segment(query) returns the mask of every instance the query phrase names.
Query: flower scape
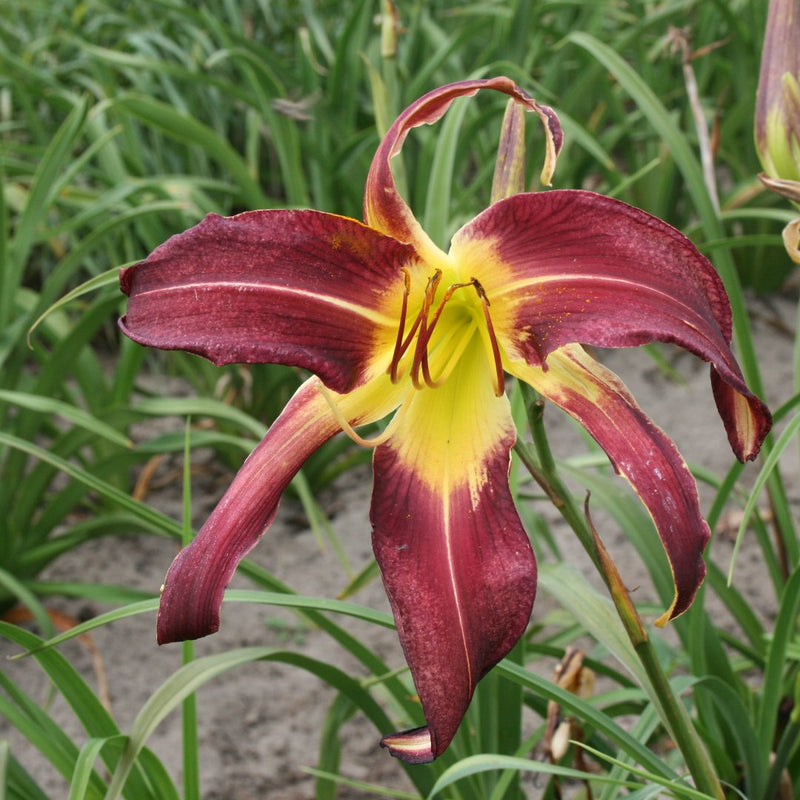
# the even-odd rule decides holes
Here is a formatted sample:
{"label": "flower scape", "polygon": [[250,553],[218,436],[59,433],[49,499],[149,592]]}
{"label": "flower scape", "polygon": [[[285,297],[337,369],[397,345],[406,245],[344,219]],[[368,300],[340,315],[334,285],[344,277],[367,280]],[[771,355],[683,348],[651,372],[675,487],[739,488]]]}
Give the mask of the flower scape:
{"label": "flower scape", "polygon": [[[795,204],[800,204],[800,47],[800,7],[796,0],[771,0],[769,5],[756,102],[754,130],[756,149],[765,171],[758,176],[766,188],[789,199]],[[783,240],[787,253],[795,263],[800,264],[800,217],[789,222],[783,230]]]}
{"label": "flower scape", "polygon": [[[503,92],[542,120],[547,142],[542,184],[549,185],[563,138],[558,117],[504,77],[454,83],[429,92],[399,114],[375,153],[366,184],[363,221],[311,210],[260,210],[225,218],[214,214],[160,246],[144,261],[121,272],[121,285],[130,302],[120,325],[125,335],[146,346],[198,353],[214,363],[271,363],[297,366],[311,373],[245,463],[193,542],[179,553],[165,579],[157,625],[159,643],[197,638],[218,630],[223,593],[241,559],[253,548],[274,519],[282,492],[313,450],[341,431],[373,450],[372,545],[426,721],[424,727],[385,736],[381,742],[394,755],[413,764],[433,760],[449,746],[479,681],[514,646],[529,624],[537,582],[536,560],[513,501],[507,478],[516,432],[505,390],[507,374],[525,383],[580,422],[634,488],[652,517],[671,564],[675,598],[656,623],[663,624],[687,610],[706,572],[702,555],[709,536],[692,475],[671,440],[647,418],[619,378],[587,353],[583,346],[628,347],[659,341],[677,345],[710,363],[712,391],[733,451],[740,460],[754,459],[771,425],[769,411],[748,389],[730,348],[732,313],[718,273],[685,236],[657,218],[615,199],[579,189],[523,192],[498,200],[457,231],[446,253],[422,229],[398,191],[390,166],[411,128],[440,120],[455,98],[487,89]],[[355,428],[389,417],[383,431],[367,442]]]}

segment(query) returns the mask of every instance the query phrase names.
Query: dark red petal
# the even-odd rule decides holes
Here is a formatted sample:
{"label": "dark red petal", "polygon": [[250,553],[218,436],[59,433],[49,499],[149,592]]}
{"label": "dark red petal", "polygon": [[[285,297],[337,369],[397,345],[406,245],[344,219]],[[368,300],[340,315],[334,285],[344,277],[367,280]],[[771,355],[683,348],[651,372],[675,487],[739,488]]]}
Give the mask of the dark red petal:
{"label": "dark red petal", "polygon": [[189,230],[168,240],[143,262],[121,272],[121,287],[130,297],[127,313],[119,323],[124,333],[139,343],[165,349],[181,349],[202,355],[216,363],[281,363],[305,368],[320,376],[327,386],[342,393],[361,383],[374,353],[376,330],[388,326],[393,332],[398,321],[385,315],[388,292],[403,282],[402,267],[416,261],[413,249],[347,218],[314,211],[251,211],[229,218],[211,215]]}
{"label": "dark red petal", "polygon": [[772,426],[772,418],[769,411],[759,398],[727,378],[712,365],[711,372],[712,389],[719,413],[724,423],[731,448],[738,458],[742,461],[755,459],[759,452],[763,441]]}
{"label": "dark red petal", "polygon": [[647,508],[652,517],[671,564],[675,586],[674,601],[658,622],[663,624],[688,609],[705,575],[705,567],[702,554],[711,533],[700,511],[696,483],[672,441],[644,414],[620,379],[612,372],[592,359],[579,346],[571,345],[557,351],[548,358],[549,368],[527,367],[518,374],[546,397],[578,420],[603,448],[617,471],[628,480]]}
{"label": "dark red petal", "polygon": [[405,746],[403,733],[383,739],[394,755],[416,763],[438,757],[449,744],[465,714],[478,681],[514,646],[529,622],[536,586],[536,562],[508,489],[508,454],[500,451],[487,466],[487,479],[479,497],[471,497],[469,487],[464,484],[445,498],[429,490],[403,469],[390,449],[384,445],[375,452],[376,479],[372,505],[373,545],[395,616],[398,632],[426,718],[430,750],[412,752]]}
{"label": "dark red petal", "polygon": [[[714,392],[738,458],[752,458],[770,427],[769,411],[747,388],[729,345],[731,337],[731,313],[725,289],[714,268],[680,232],[649,214],[611,198],[584,191],[566,190],[516,195],[493,205],[455,234],[451,255],[463,261],[474,251],[482,256],[475,272],[492,304],[497,326],[497,334],[510,359],[542,366],[549,354],[568,343],[613,347],[635,346],[654,341],[673,342],[712,364],[718,377],[729,388]],[[738,413],[729,413],[732,403]]]}
{"label": "dark red petal", "polygon": [[432,90],[405,109],[397,118],[382,140],[373,158],[366,184],[364,207],[364,219],[370,226],[387,234],[398,240],[413,243],[423,255],[433,245],[398,192],[390,166],[391,159],[399,153],[410,130],[424,124],[432,124],[441,118],[457,97],[472,96],[482,89],[491,89],[505,93],[528,110],[537,113],[544,125],[546,136],[546,153],[542,179],[545,184],[549,185],[557,156],[563,144],[563,133],[555,112],[548,107],[539,104],[507,77],[496,77],[491,79],[471,80],[457,82]]}
{"label": "dark red petal", "polygon": [[[494,397],[491,372],[482,351],[465,357],[473,366],[453,375],[441,388],[417,392],[408,408],[400,409],[405,418],[389,443],[377,447],[374,458],[375,481],[372,504],[373,547],[397,624],[398,632],[427,721],[427,727],[384,737],[383,743],[396,757],[415,763],[431,760],[441,754],[454,736],[480,678],[509,651],[527,627],[535,593],[536,564],[527,536],[518,517],[508,485],[509,451],[516,437],[505,397]],[[467,380],[480,375],[482,381]]]}
{"label": "dark red petal", "polygon": [[169,569],[162,591],[157,627],[158,644],[201,637],[217,631],[224,591],[240,562],[257,543],[274,518],[283,491],[306,459],[317,447],[340,430],[326,401],[316,387],[317,379],[311,379],[301,387],[269,430],[266,436],[245,462],[216,508],[191,543],[180,552]]}

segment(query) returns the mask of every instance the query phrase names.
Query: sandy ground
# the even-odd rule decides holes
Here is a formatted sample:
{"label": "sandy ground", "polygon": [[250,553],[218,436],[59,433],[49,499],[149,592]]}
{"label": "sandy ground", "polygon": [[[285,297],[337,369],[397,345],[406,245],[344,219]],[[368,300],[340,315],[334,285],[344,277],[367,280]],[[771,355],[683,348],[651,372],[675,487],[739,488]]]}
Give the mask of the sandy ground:
{"label": "sandy ground", "polygon": [[[317,763],[318,733],[334,693],[315,678],[293,667],[261,662],[221,676],[199,692],[202,787],[204,800],[299,800],[312,797],[313,781],[302,768]],[[674,384],[642,351],[617,351],[605,359],[624,379],[646,411],[675,439],[688,462],[722,473],[730,465],[732,457],[711,397],[707,367],[684,353],[666,351],[686,384]],[[109,625],[93,634],[104,667],[113,714],[125,732],[149,696],[180,664],[180,646],[156,647],[154,613]],[[252,557],[300,592],[334,598],[348,582],[346,573],[330,548],[322,552],[296,501],[286,499],[272,528]],[[47,578],[105,581],[157,591],[176,549],[171,541],[143,535],[92,542],[61,558],[48,572]],[[321,633],[308,628],[280,609],[226,604],[220,633],[197,643],[198,656],[244,645],[284,646],[359,673],[351,658]],[[767,400],[773,407],[792,395],[792,351],[795,299],[751,303],[759,355],[768,389]],[[368,510],[371,478],[366,467],[344,476],[320,498],[352,563],[359,569],[370,557]],[[378,747],[379,734],[359,716],[344,727],[342,772],[348,777],[399,789],[411,788],[401,766]],[[755,546],[745,542],[736,573],[737,583],[767,620],[775,615],[775,606]],[[205,467],[196,490],[195,523],[201,523],[231,477],[206,454],[198,453],[196,467]],[[0,720],[0,739],[9,737],[13,752],[27,764],[53,798],[67,797],[67,784]],[[180,775],[180,719],[173,713],[156,729],[149,744],[175,777]],[[608,522],[602,521],[601,531],[614,552],[626,581],[648,593],[642,567]],[[392,631],[370,629],[343,618],[340,624],[364,637],[393,668],[403,665],[401,650]],[[582,446],[572,426],[556,409],[548,409],[547,419],[557,457],[569,456]],[[3,669],[37,699],[47,699],[47,683],[34,661],[4,663]],[[90,654],[84,646],[72,640],[61,648],[65,656],[97,687]],[[52,607],[82,620],[105,610],[100,604],[52,599]],[[178,519],[180,515],[179,486],[173,484],[148,499]],[[568,560],[589,574],[588,560],[565,529],[556,528]],[[80,742],[79,725],[58,696],[53,699],[48,710]],[[376,580],[352,599],[373,608],[388,609],[381,585]],[[797,469],[794,457],[785,464],[786,484],[797,499]],[[714,546],[715,557],[726,567],[731,545],[722,537]],[[552,605],[552,600],[541,592],[534,612],[540,618]],[[375,796],[352,789],[343,789],[340,796],[351,800]],[[7,642],[0,640],[0,657],[15,651]],[[237,577],[233,585],[244,589],[249,585]],[[556,665],[542,662],[545,675]],[[750,466],[747,475],[752,480],[758,468]],[[552,510],[544,510],[548,518],[556,520]],[[710,492],[701,492],[706,506]]]}

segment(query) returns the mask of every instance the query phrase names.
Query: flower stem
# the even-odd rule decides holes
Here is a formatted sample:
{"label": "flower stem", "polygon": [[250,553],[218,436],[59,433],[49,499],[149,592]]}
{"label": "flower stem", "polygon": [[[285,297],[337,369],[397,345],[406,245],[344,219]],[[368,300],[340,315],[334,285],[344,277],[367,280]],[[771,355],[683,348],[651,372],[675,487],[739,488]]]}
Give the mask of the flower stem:
{"label": "flower stem", "polygon": [[544,401],[527,383],[519,382],[525,404],[526,414],[533,439],[533,448],[519,440],[514,447],[523,464],[576,534],[599,572],[603,570],[596,552],[592,535],[586,520],[560,476],[548,440],[543,420]]}
{"label": "flower stem", "polygon": [[[184,800],[198,800],[201,796],[199,766],[199,750],[198,717],[196,695],[191,693],[181,704],[183,775]],[[194,537],[191,522],[192,497],[191,486],[191,417],[188,416],[185,423],[183,483],[183,507],[182,546],[187,546]],[[195,660],[194,641],[183,641],[181,650],[182,658],[181,662],[184,666]]]}
{"label": "flower stem", "polygon": [[543,419],[543,400],[534,390],[525,384],[521,384],[522,391],[533,441],[533,448],[519,441],[515,449],[522,462],[575,533],[606,584],[626,632],[660,703],[659,711],[665,726],[682,754],[697,789],[718,800],[723,800],[724,794],[715,769],[684,705],[675,694],[647,633],[616,571],[616,567],[605,552],[586,512],[582,510],[561,478],[548,441]]}

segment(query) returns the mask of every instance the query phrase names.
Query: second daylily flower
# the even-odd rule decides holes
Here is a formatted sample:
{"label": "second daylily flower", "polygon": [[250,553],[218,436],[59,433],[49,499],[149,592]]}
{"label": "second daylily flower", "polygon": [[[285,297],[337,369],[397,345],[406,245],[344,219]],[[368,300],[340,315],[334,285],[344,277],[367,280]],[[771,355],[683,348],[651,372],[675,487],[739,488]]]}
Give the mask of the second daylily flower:
{"label": "second daylily flower", "polygon": [[755,129],[756,148],[765,172],[766,186],[800,203],[800,3],[796,0],[770,0],[762,56],[756,102]]}
{"label": "second daylily flower", "polygon": [[[759,177],[767,188],[800,205],[800,0],[770,0],[767,19],[756,102],[755,133],[756,148],[764,170]],[[784,245],[791,259],[800,265],[800,219],[794,219],[783,230]]]}
{"label": "second daylily flower", "polygon": [[[214,215],[156,249],[146,261],[122,272],[121,283],[130,300],[121,330],[143,345],[197,352],[217,364],[270,362],[299,366],[312,372],[247,461],[194,541],[178,555],[166,576],[158,622],[159,642],[199,637],[217,630],[223,593],[238,564],[273,520],[282,491],[307,457],[341,429],[374,449],[373,546],[427,724],[421,728],[384,737],[383,742],[398,757],[417,763],[440,755],[452,739],[481,677],[509,651],[529,623],[536,585],[536,562],[509,491],[508,470],[516,434],[504,388],[505,373],[518,377],[581,422],[639,494],[653,517],[673,569],[676,596],[659,621],[663,623],[687,609],[705,573],[702,555],[709,533],[699,509],[695,483],[671,441],[645,416],[620,380],[579,346],[630,347],[657,340],[678,344],[711,364],[712,389],[733,450],[740,459],[754,458],[770,425],[769,412],[747,389],[730,349],[730,311],[725,291],[714,269],[684,236],[658,219],[618,201],[580,190],[523,193],[499,200],[457,232],[445,253],[426,235],[397,191],[389,165],[411,128],[439,120],[454,99],[486,88],[504,92],[543,120],[548,146],[543,181],[548,183],[562,139],[557,117],[505,78],[458,82],[430,92],[401,113],[379,146],[366,181],[365,225],[351,219],[312,211],[267,210],[224,218]],[[367,444],[353,429],[394,413],[383,433]]]}

